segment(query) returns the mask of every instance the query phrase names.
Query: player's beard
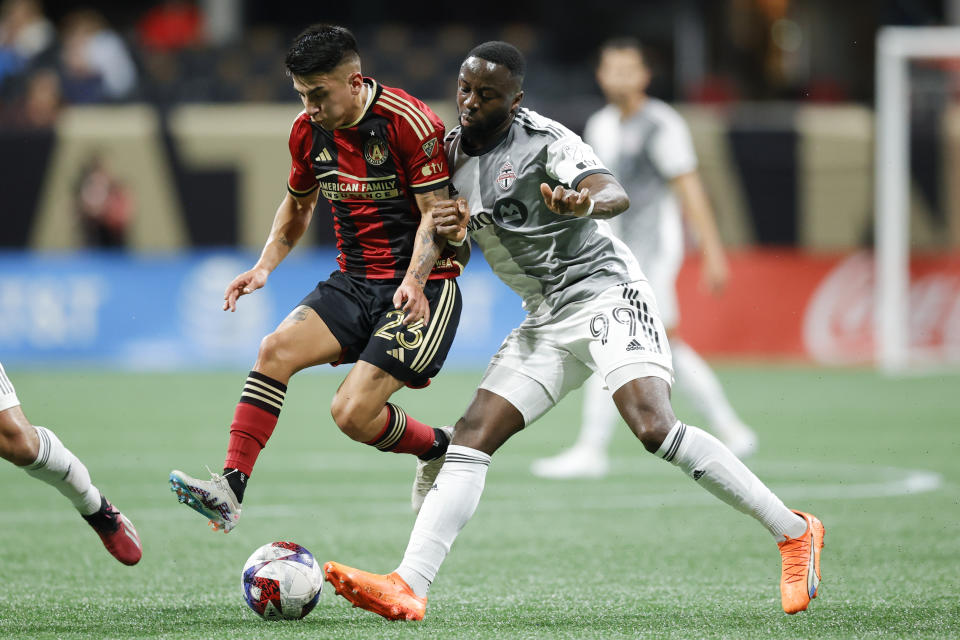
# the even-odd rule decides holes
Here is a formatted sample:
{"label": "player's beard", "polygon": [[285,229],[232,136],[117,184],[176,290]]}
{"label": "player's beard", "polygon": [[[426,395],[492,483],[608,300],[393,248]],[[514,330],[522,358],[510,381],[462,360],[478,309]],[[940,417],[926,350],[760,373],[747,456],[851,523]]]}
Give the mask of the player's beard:
{"label": "player's beard", "polygon": [[[500,112],[493,113],[482,119],[474,119],[471,124],[467,125],[461,124],[464,135],[471,143],[481,146],[485,146],[491,142],[491,137],[497,133],[512,117],[512,112],[508,109]],[[467,112],[466,115],[471,116]]]}

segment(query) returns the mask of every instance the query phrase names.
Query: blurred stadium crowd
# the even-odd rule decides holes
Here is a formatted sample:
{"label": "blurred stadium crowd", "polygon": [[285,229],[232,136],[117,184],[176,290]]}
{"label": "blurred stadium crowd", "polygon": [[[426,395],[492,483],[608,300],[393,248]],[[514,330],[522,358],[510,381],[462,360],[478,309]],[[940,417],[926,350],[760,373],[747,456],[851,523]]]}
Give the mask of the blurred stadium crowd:
{"label": "blurred stadium crowd", "polygon": [[[581,132],[587,117],[605,103],[593,77],[600,43],[624,35],[640,38],[655,77],[649,94],[674,104],[688,124],[722,239],[731,252],[732,286],[716,305],[686,316],[684,333],[707,355],[803,358],[832,364],[870,362],[873,354],[873,263],[876,155],[874,94],[876,34],[884,26],[960,26],[960,0],[616,0],[560,4],[553,0],[491,0],[475,4],[385,0],[317,5],[259,0],[0,0],[0,287],[0,345],[10,362],[109,362],[126,367],[225,364],[238,356],[235,344],[254,342],[273,324],[271,300],[260,297],[260,314],[242,316],[248,324],[228,329],[220,315],[198,316],[241,266],[210,252],[259,251],[289,174],[288,126],[301,107],[282,66],[289,41],[309,23],[342,23],[357,34],[365,73],[426,100],[448,124],[454,121],[455,78],[464,54],[483,40],[506,39],[528,56],[524,104]],[[960,270],[955,255],[960,243],[960,62],[924,59],[910,63],[910,249],[935,255],[916,272],[911,292],[919,301],[913,342],[924,353],[956,362],[960,353]],[[491,293],[473,297],[470,362],[481,367],[509,327],[491,325],[507,306]],[[330,264],[335,237],[327,216],[320,216],[302,243],[296,257]],[[699,304],[697,277],[680,277],[681,306]],[[175,310],[175,321],[157,314],[154,324],[129,315],[129,306]],[[473,291],[499,292],[472,267]],[[778,301],[759,310],[757,299]]]}
{"label": "blurred stadium crowd", "polygon": [[57,0],[4,0],[0,6],[0,124],[7,127],[50,127],[64,104],[143,101],[162,106],[187,102],[274,102],[294,99],[282,69],[283,54],[292,35],[311,21],[338,21],[354,29],[361,44],[366,72],[389,85],[401,86],[426,100],[447,98],[461,57],[473,45],[485,39],[505,39],[517,45],[529,58],[528,96],[532,107],[543,101],[574,103],[573,125],[600,100],[590,73],[597,44],[611,35],[630,34],[645,40],[658,77],[653,93],[669,100],[718,103],[742,100],[797,99],[812,101],[869,101],[872,97],[872,60],[875,30],[881,24],[936,24],[951,20],[951,2],[934,0],[853,0],[842,3],[819,0],[686,0],[670,3],[614,0],[601,6],[576,5],[564,11],[545,1],[491,2],[472,8],[457,4],[439,10],[430,3],[366,3],[304,11],[301,5],[230,0],[166,0],[150,5],[103,0],[84,6]]}
{"label": "blurred stadium crowd", "polygon": [[[170,216],[186,231],[171,235],[143,229],[132,247],[260,245],[287,162],[283,131],[299,104],[282,64],[289,41],[305,26],[317,20],[344,24],[358,35],[365,73],[426,100],[443,117],[450,119],[457,71],[465,53],[479,42],[499,38],[517,45],[528,58],[524,104],[580,132],[588,116],[604,104],[593,74],[599,44],[614,36],[639,37],[654,75],[650,94],[678,105],[690,125],[724,240],[731,246],[774,245],[829,250],[871,245],[872,125],[876,31],[883,25],[960,25],[960,0],[674,0],[617,0],[560,7],[550,0],[490,0],[481,5],[381,0],[304,9],[302,4],[245,0],[155,0],[152,4],[107,0],[0,0],[0,188],[6,196],[1,208],[13,212],[0,235],[0,247],[132,246],[128,231],[134,222]],[[960,207],[948,175],[957,162],[951,135],[959,84],[956,61],[925,61],[912,65],[911,160],[927,231],[913,236],[923,246],[939,247],[947,237],[960,238]],[[239,160],[252,147],[260,170],[242,169]],[[332,243],[330,229],[317,224],[316,243]],[[187,114],[205,121],[188,134],[183,125]],[[217,159],[190,157],[195,143]],[[66,225],[65,208],[77,231],[52,234]],[[97,105],[78,119],[76,106]],[[243,125],[229,118],[247,112]],[[148,163],[143,156],[160,144]]]}

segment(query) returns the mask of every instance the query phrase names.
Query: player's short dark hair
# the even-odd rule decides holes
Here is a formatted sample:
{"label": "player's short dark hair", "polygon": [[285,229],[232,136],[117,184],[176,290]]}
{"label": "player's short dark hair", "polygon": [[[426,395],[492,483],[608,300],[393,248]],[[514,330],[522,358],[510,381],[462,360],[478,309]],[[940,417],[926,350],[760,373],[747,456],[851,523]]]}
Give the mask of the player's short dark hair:
{"label": "player's short dark hair", "polygon": [[504,66],[510,71],[511,77],[515,78],[522,84],[526,69],[526,62],[522,53],[512,44],[502,41],[489,41],[476,46],[469,52],[467,57],[475,57]]}
{"label": "player's short dark hair", "polygon": [[330,72],[346,59],[359,56],[359,49],[354,35],[345,27],[326,24],[316,24],[307,28],[295,38],[286,55],[285,64],[288,75],[305,76]]}
{"label": "player's short dark hair", "polygon": [[646,58],[644,46],[638,38],[627,36],[619,36],[608,39],[604,41],[600,48],[601,53],[610,50],[619,50],[628,49],[636,51],[642,57]]}

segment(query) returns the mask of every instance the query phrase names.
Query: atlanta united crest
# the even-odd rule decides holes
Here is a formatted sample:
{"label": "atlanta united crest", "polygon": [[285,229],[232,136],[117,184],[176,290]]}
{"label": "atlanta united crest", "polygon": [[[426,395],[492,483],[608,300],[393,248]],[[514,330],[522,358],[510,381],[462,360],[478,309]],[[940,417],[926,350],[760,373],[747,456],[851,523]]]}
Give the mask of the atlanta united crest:
{"label": "atlanta united crest", "polygon": [[496,181],[497,185],[501,190],[505,191],[509,189],[515,181],[517,177],[514,171],[513,164],[507,160],[500,168]]}
{"label": "atlanta united crest", "polygon": [[376,135],[372,135],[367,141],[364,146],[364,157],[367,163],[376,166],[382,165],[387,159],[389,155],[388,147],[384,141]]}

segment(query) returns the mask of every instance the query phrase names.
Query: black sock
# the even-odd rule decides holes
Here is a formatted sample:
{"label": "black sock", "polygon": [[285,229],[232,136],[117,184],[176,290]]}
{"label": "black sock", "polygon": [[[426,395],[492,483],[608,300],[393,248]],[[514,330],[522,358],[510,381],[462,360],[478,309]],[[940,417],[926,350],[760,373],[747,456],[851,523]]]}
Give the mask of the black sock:
{"label": "black sock", "polygon": [[450,442],[450,436],[443,430],[438,428],[434,428],[435,439],[433,444],[429,450],[418,458],[425,461],[433,460],[445,454]]}
{"label": "black sock", "polygon": [[223,474],[232,490],[237,498],[238,503],[242,503],[246,486],[249,476],[241,472],[235,468],[224,468]]}

